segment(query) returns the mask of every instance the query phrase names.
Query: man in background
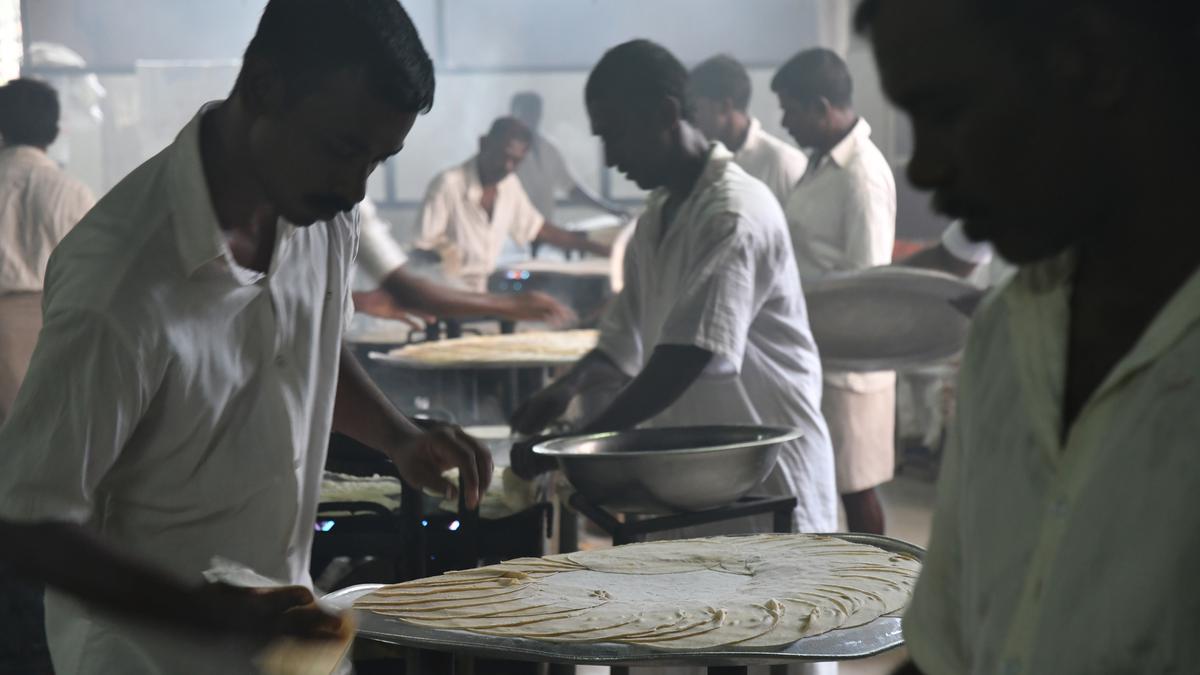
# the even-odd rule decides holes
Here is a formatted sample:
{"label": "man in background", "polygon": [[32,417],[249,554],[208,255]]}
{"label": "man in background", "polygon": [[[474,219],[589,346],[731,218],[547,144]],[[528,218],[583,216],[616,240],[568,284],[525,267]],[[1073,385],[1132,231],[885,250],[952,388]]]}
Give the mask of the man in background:
{"label": "man in background", "polygon": [[734,160],[751,175],[765,183],[781,204],[785,204],[789,195],[806,171],[808,159],[803,152],[786,142],[767,133],[759,121],[748,113],[752,92],[752,84],[748,73],[742,64],[729,55],[717,55],[699,64],[690,72],[690,85],[696,110],[695,114],[697,127],[710,139],[721,142],[734,154]]}
{"label": "man in background", "polygon": [[357,261],[358,269],[377,287],[372,290],[354,293],[355,310],[378,317],[412,322],[413,314],[422,319],[492,317],[514,321],[539,321],[555,326],[565,325],[575,318],[572,311],[548,294],[535,291],[516,294],[494,294],[474,292],[436,281],[406,268],[407,255],[391,233],[391,225],[378,214],[378,208],[368,197],[359,203],[360,239]]}
{"label": "man in background", "polygon": [[418,236],[413,248],[441,260],[443,275],[477,291],[485,290],[487,278],[496,268],[504,243],[510,236],[518,245],[525,246],[537,241],[568,251],[579,250],[606,257],[611,253],[608,246],[591,241],[584,234],[569,232],[554,225],[534,206],[514,172],[526,157],[534,137],[529,129],[515,118],[505,117],[496,120],[486,135],[480,139],[478,154],[461,165],[445,170],[434,179],[429,187],[417,221]]}
{"label": "man in background", "polygon": [[512,117],[522,122],[531,132],[532,136],[526,156],[517,169],[517,175],[530,200],[547,221],[554,222],[557,198],[565,193],[568,199],[620,217],[627,217],[627,212],[621,205],[608,201],[580,182],[555,144],[539,132],[543,116],[543,98],[535,92],[527,91],[514,94],[510,105]]}
{"label": "man in background", "polygon": [[[799,53],[780,68],[771,83],[784,112],[783,123],[799,146],[811,149],[808,171],[790,196],[785,209],[802,281],[806,282],[837,273],[853,272],[892,262],[896,216],[896,188],[889,164],[870,138],[870,125],[855,112],[852,103],[853,82],[845,62],[831,50],[813,49]],[[822,408],[830,429],[837,461],[838,484],[850,531],[882,534],[886,524],[876,487],[892,478],[895,464],[895,372],[854,373],[825,372]]]}
{"label": "man in background", "polygon": [[67,233],[94,204],[94,197],[88,188],[64,172],[46,153],[59,134],[60,101],[54,89],[38,80],[17,78],[0,88],[0,135],[4,144],[0,149],[0,426],[7,417],[29,363],[42,323],[41,309],[43,280],[50,254]]}

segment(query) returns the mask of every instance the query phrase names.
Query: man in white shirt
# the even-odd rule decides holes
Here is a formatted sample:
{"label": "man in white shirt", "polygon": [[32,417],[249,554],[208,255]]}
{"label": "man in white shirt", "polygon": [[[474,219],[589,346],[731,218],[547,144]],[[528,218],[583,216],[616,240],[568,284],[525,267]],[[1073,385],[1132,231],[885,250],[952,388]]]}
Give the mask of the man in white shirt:
{"label": "man in white shirt", "polygon": [[795,525],[800,531],[826,531],[837,526],[830,441],[819,410],[821,368],[808,326],[806,309],[782,210],[765,185],[739,168],[723,145],[709,142],[690,122],[686,70],[670,52],[650,41],[638,40],[615,47],[604,56],[590,74],[585,95],[594,133],[604,142],[607,160],[650,194],[625,259],[625,285],[602,321],[599,346],[564,376],[524,404],[513,417],[513,428],[535,434],[563,412],[570,401],[593,381],[632,378],[611,403],[581,430],[586,433],[629,429],[645,423],[655,426],[690,426],[710,424],[766,424],[802,428],[805,436],[785,447],[764,491],[798,497]]}
{"label": "man in white shirt", "polygon": [[[852,109],[852,79],[844,61],[831,50],[813,49],[798,54],[782,66],[771,81],[784,113],[783,123],[799,146],[812,149],[808,171],[790,196],[785,209],[802,280],[809,281],[838,273],[855,271],[891,263],[895,235],[896,191],[892,172],[884,156],[870,140],[870,126]],[[894,471],[895,376],[893,372],[857,373],[826,372],[822,407],[833,439],[838,473],[838,485],[850,530],[882,534],[886,523],[875,487],[891,479]]]}
{"label": "man in white shirt", "polygon": [[42,287],[47,262],[53,249],[95,202],[89,188],[67,174],[47,155],[46,150],[57,138],[60,108],[57,93],[49,86],[37,80],[16,79],[0,88],[0,136],[4,140],[0,152],[0,425],[7,416],[29,363],[41,324]]}
{"label": "man in white shirt", "polygon": [[590,189],[579,180],[554,142],[539,132],[543,116],[543,99],[537,92],[525,91],[514,95],[510,102],[511,116],[522,122],[533,133],[527,154],[517,168],[516,173],[523,187],[534,205],[547,221],[554,222],[557,199],[563,193],[571,200],[622,217],[628,216],[626,210],[618,204],[605,199]]}
{"label": "man in white shirt", "polygon": [[[25,383],[0,437],[0,557],[58,589],[46,596],[46,626],[57,675],[258,672],[249,661],[252,647],[281,634],[320,639],[342,630],[340,622],[310,605],[308,565],[318,493],[331,428],[385,453],[411,482],[443,492],[454,489],[440,474],[456,466],[463,472],[467,502],[475,504],[493,469],[486,450],[453,426],[423,431],[396,411],[339,342],[351,308],[349,279],[358,237],[354,205],[363,198],[369,173],[399,150],[418,115],[433,104],[433,68],[408,17],[395,0],[270,0],[229,99],[204,107],[170,146],[132,172],[99,202],[54,252],[47,272],[44,327]],[[216,555],[298,587],[266,592],[238,591],[202,578]]]}
{"label": "man in white shirt", "polygon": [[505,241],[510,237],[519,245],[526,246],[538,240],[565,250],[579,250],[607,257],[610,247],[589,240],[585,234],[568,232],[549,222],[530,200],[514,172],[525,158],[533,138],[530,130],[515,118],[505,117],[496,120],[487,134],[480,139],[479,153],[461,165],[445,170],[434,179],[429,187],[418,218],[418,236],[413,248],[441,259],[443,274],[477,291],[485,290],[487,278],[495,269]]}
{"label": "man in white shirt", "polygon": [[699,64],[690,72],[690,84],[695,107],[696,124],[708,138],[723,143],[734,155],[735,161],[752,176],[764,182],[782,205],[806,171],[808,159],[804,153],[788,143],[765,132],[759,121],[747,113],[752,93],[751,80],[743,65],[731,56],[717,55]]}
{"label": "man in white shirt", "polygon": [[359,203],[360,233],[357,267],[378,287],[374,290],[354,293],[353,300],[357,311],[383,318],[410,320],[413,315],[427,319],[477,317],[493,317],[515,321],[536,321],[562,326],[575,318],[573,312],[551,296],[538,291],[503,295],[472,292],[434,281],[405,268],[408,257],[392,235],[390,224],[379,216],[376,206],[369,197]]}
{"label": "man in white shirt", "polygon": [[1200,6],[1192,0],[1135,3],[1095,0],[985,2],[981,0],[872,0],[859,9],[858,26],[870,32],[886,93],[913,117],[916,143],[908,172],[914,185],[934,192],[934,203],[950,216],[963,218],[970,239],[989,242],[1020,270],[977,311],[962,366],[957,413],[941,472],[932,534],[923,570],[904,620],[904,636],[918,669],[930,675],[973,673],[1193,673],[1200,662],[1200,580],[1197,576],[1200,409],[1200,239],[1194,193],[1200,173],[1190,149],[1200,147],[1200,133],[1194,123]]}

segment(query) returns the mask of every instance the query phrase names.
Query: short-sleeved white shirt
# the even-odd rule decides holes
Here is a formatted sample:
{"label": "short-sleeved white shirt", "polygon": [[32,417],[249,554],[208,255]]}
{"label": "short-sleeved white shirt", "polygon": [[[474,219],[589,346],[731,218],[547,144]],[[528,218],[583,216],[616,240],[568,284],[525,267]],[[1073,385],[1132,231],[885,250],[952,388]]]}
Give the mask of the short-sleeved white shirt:
{"label": "short-sleeved white shirt", "polygon": [[[358,240],[355,218],[343,215],[302,228],[281,221],[269,271],[264,275],[235,265],[218,224],[200,159],[200,113],[186,126],[171,145],[133,171],[106,195],[57,248],[50,261],[45,288],[45,323],[27,376],[0,436],[0,517],[16,522],[65,521],[83,524],[112,547],[189,583],[200,583],[213,555],[240,562],[269,577],[306,586],[316,507],[332,419],[341,334],[351,314],[349,277]],[[46,593],[46,628],[58,675],[252,672],[244,658],[203,643],[116,621],[59,593]]]}
{"label": "short-sleeved white shirt", "polygon": [[[860,119],[846,137],[823,156],[812,158],[808,171],[789,197],[785,208],[801,278],[807,281],[813,281],[834,273],[855,271],[892,263],[896,221],[896,191],[893,174],[887,160],[870,139],[871,129],[865,120]],[[824,379],[832,386],[859,392],[872,392],[894,386],[895,376],[893,372],[870,373],[839,373],[827,372]]]}
{"label": "short-sleeved white shirt", "polygon": [[940,476],[932,534],[923,570],[903,623],[906,643],[919,666],[927,675],[1149,673],[1192,672],[1200,661],[1200,577],[1196,575],[1200,520],[1195,498],[1200,488],[1200,271],[1175,294],[1081,410],[1065,440],[1062,432],[1063,394],[1067,375],[1072,261],[1068,256],[1023,268],[976,312],[961,369],[957,413]]}
{"label": "short-sleeved white shirt", "polygon": [[742,147],[734,154],[735,161],[752,176],[765,183],[782,205],[786,203],[791,192],[805,174],[808,164],[808,158],[802,151],[785,141],[767,133],[757,119],[751,118],[746,140]]}
{"label": "short-sleeved white shirt", "polygon": [[46,266],[53,249],[94,204],[95,198],[87,187],[64,172],[44,151],[28,146],[0,147],[0,294],[19,292],[35,292],[42,289]]}
{"label": "short-sleeved white shirt", "polygon": [[476,156],[463,164],[445,171],[437,176],[429,187],[418,218],[418,238],[414,244],[417,249],[436,252],[441,256],[443,272],[447,278],[460,280],[473,289],[485,290],[487,276],[495,270],[506,239],[510,237],[519,245],[528,245],[537,237],[546,221],[532,203],[515,174],[510,174],[498,182],[496,199],[491,217],[481,205],[483,187],[478,174]]}
{"label": "short-sleeved white shirt", "polygon": [[796,522],[801,531],[821,531],[837,527],[837,509],[830,438],[821,413],[821,367],[808,324],[806,307],[782,210],[768,188],[734,163],[732,155],[721,144],[713,144],[704,172],[668,228],[661,220],[667,193],[659,189],[650,195],[624,259],[625,284],[602,321],[599,348],[631,376],[641,371],[658,345],[692,345],[715,354],[709,370],[676,402],[648,423],[652,426],[690,426],[712,424],[763,424],[803,429],[805,437],[784,447],[777,468],[763,487],[771,493],[798,496]]}

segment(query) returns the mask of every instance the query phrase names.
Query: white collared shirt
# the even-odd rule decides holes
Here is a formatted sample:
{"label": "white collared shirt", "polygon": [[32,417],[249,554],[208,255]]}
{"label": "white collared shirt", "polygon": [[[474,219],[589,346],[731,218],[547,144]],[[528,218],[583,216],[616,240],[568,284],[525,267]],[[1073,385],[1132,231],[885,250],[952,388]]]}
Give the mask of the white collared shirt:
{"label": "white collared shirt", "polygon": [[1066,370],[1072,263],[1066,256],[1023,269],[976,313],[962,366],[957,414],[941,473],[932,535],[922,574],[904,622],[905,639],[917,662],[928,675],[1002,673],[1057,674],[1192,672],[1200,661],[1200,578],[1196,574],[1200,509],[1195,508],[1200,476],[1200,271],[1177,292],[1080,412],[1064,443],[1061,431]]}
{"label": "white collared shirt", "polygon": [[[789,197],[785,208],[801,279],[813,281],[831,274],[857,271],[891,263],[894,245],[896,216],[896,189],[891,168],[881,152],[870,140],[871,127],[861,118],[848,135],[825,155],[812,158],[808,171]],[[891,372],[869,373],[842,373],[826,372],[825,379],[829,385],[858,392],[873,392],[895,386],[895,375]]]}
{"label": "white collared shirt", "polygon": [[831,443],[821,412],[821,367],[808,325],[806,307],[782,210],[765,185],[739,168],[723,145],[713,144],[704,172],[668,227],[661,222],[666,190],[652,191],[625,256],[624,287],[610,307],[601,325],[599,348],[632,377],[641,371],[658,345],[693,345],[714,354],[710,369],[671,406],[648,423],[652,426],[689,426],[719,424],[761,424],[803,429],[805,437],[784,447],[777,468],[764,484],[765,492],[798,496],[797,525],[801,531],[827,531],[838,524]]}
{"label": "white collared shirt", "polygon": [[44,151],[28,146],[11,146],[0,149],[0,295],[15,292],[36,292],[42,289],[47,263],[53,250],[67,233],[94,204],[95,199],[87,187],[64,172]]}
{"label": "white collared shirt", "polygon": [[478,173],[476,156],[463,164],[445,171],[437,176],[429,187],[417,222],[419,235],[414,248],[436,252],[441,256],[443,272],[447,278],[460,280],[475,290],[485,290],[487,276],[495,270],[506,239],[510,236],[518,245],[525,246],[532,242],[540,232],[546,220],[533,205],[515,174],[509,174],[497,183],[497,194],[491,218],[481,204],[483,188]]}
{"label": "white collared shirt", "polygon": [[[169,146],[117,184],[64,240],[50,260],[45,293],[45,324],[26,379],[0,437],[0,517],[18,522],[65,521],[83,524],[113,548],[194,585],[215,554],[246,565],[267,576],[306,586],[315,512],[331,425],[342,329],[350,318],[349,278],[358,238],[354,218],[343,215],[302,228],[281,221],[269,272],[261,274],[235,265],[219,227],[201,165],[198,114]],[[58,675],[247,672],[246,660],[199,641],[185,640],[109,619],[63,595],[48,592],[45,623]]]}
{"label": "white collared shirt", "polygon": [[783,140],[767,133],[757,119],[751,118],[746,140],[742,147],[734,154],[735,162],[752,176],[765,183],[781,204],[786,204],[789,195],[805,174],[808,164],[808,158],[802,151]]}
{"label": "white collared shirt", "polygon": [[560,151],[552,141],[539,134],[536,134],[524,159],[518,166],[516,173],[523,188],[536,209],[541,213],[546,221],[553,222],[558,194],[568,192],[576,186],[576,180]]}

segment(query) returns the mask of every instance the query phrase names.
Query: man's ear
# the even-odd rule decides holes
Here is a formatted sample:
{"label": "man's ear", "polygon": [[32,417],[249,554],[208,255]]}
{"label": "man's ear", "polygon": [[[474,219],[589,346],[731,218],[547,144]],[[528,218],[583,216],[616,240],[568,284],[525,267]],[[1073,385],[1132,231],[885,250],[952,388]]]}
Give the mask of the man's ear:
{"label": "man's ear", "polygon": [[673,128],[683,117],[683,104],[679,99],[673,96],[666,96],[661,99],[657,108],[657,120],[661,128]]}
{"label": "man's ear", "polygon": [[239,93],[248,110],[257,115],[270,115],[282,112],[285,108],[286,94],[286,85],[278,70],[266,59],[252,59],[245,62],[238,83]]}

